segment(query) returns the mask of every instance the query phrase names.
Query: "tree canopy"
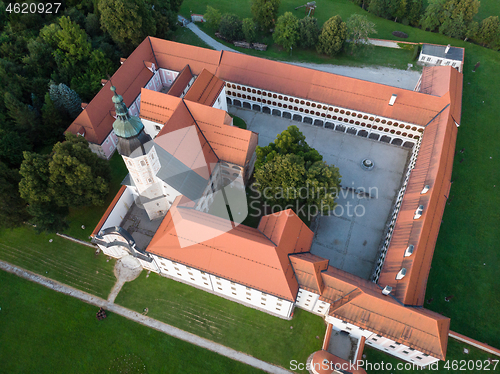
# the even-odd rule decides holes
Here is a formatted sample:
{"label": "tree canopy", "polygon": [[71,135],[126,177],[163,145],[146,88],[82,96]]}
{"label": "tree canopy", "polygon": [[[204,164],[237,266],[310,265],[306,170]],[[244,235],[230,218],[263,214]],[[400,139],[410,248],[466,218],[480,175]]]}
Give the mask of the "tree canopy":
{"label": "tree canopy", "polygon": [[347,37],[347,27],[345,22],[343,22],[341,17],[338,15],[333,17],[332,17],[324,23],[321,33],[318,40],[317,49],[319,53],[323,53],[330,56],[334,56],[342,50],[345,41]]}
{"label": "tree canopy", "polygon": [[304,136],[297,126],[292,125],[277,136],[273,143],[263,147],[258,146],[256,150],[256,156],[255,168],[257,169],[261,168],[264,164],[273,160],[277,155],[294,154],[303,158],[307,166],[317,161],[322,161],[322,157],[318,151],[308,145]]}
{"label": "tree canopy", "polygon": [[369,21],[365,15],[355,14],[352,14],[346,23],[348,31],[348,36],[353,52],[364,46],[368,46],[369,42],[368,38],[372,35],[377,33],[375,28],[375,24]]}
{"label": "tree canopy", "polygon": [[59,142],[54,145],[51,155],[44,155],[28,152],[24,152],[24,160],[21,165],[20,171],[22,179],[19,185],[21,197],[29,203],[41,204],[50,203],[60,207],[76,207],[88,205],[102,205],[108,192],[109,166],[106,161],[101,159],[89,149],[88,144],[85,138],[68,133],[64,142]]}
{"label": "tree canopy", "polygon": [[235,40],[237,41],[243,39],[242,21],[239,18],[239,17],[233,14],[224,14],[221,19],[219,28],[219,32],[226,38],[231,41]]}
{"label": "tree canopy", "polygon": [[274,27],[277,17],[281,0],[252,0],[251,9],[254,21],[258,24],[263,31],[267,32]]}
{"label": "tree canopy", "polygon": [[311,48],[315,47],[318,42],[318,38],[321,31],[321,29],[316,18],[307,16],[299,20],[299,43],[302,48]]}
{"label": "tree canopy", "polygon": [[275,43],[282,46],[285,51],[289,51],[292,47],[296,45],[299,38],[299,22],[297,18],[291,12],[287,12],[278,18],[273,36],[273,39]]}

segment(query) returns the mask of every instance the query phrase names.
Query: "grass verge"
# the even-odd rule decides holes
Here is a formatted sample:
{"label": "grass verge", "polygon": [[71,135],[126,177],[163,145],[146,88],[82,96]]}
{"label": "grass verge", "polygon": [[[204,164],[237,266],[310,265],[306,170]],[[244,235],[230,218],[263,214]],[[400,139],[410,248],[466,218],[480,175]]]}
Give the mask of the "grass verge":
{"label": "grass verge", "polygon": [[303,363],[310,354],[321,348],[326,327],[322,318],[297,308],[291,321],[284,320],[195,288],[191,286],[165,278],[153,273],[147,279],[144,271],[137,280],[125,284],[117,298],[116,303],[141,313],[147,306],[148,316],[172,325],[181,329],[251,355],[262,360],[289,368],[291,359]]}
{"label": "grass verge", "polygon": [[1,372],[14,374],[19,373],[112,373],[186,373],[227,374],[231,373],[254,374],[263,372],[215,353],[182,341],[109,312],[106,319],[98,321],[95,316],[98,308],[0,270],[0,303],[1,309],[0,338],[2,342],[0,352]]}

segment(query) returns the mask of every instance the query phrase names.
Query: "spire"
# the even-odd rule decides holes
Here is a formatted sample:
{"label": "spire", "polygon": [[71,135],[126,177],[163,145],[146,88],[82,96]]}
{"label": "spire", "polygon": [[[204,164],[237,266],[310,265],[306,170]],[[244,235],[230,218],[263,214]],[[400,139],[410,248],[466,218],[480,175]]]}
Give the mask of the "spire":
{"label": "spire", "polygon": [[112,100],[115,106],[115,110],[117,117],[113,124],[113,128],[115,133],[118,137],[125,138],[130,138],[136,136],[143,130],[144,126],[139,118],[134,116],[130,116],[128,112],[128,108],[123,101],[123,97],[116,93],[116,88],[112,85],[111,90],[113,94]]}

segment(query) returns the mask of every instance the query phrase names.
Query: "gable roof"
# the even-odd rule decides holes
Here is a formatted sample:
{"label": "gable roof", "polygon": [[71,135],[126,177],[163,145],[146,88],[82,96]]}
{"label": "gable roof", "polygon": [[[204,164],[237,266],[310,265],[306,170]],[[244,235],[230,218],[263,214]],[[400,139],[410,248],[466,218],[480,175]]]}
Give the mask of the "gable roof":
{"label": "gable roof", "polygon": [[[216,75],[226,81],[243,84],[258,88],[324,103],[404,121],[420,125],[426,125],[444,106],[443,100],[422,93],[324,72],[276,61],[269,60],[238,53],[223,51],[221,62]],[[387,105],[393,94],[397,94],[397,100],[393,106]]]}
{"label": "gable roof", "polygon": [[181,102],[180,98],[170,95],[166,95],[149,89],[141,88],[140,110],[139,117],[160,124],[165,124],[171,117]]}
{"label": "gable roof", "polygon": [[215,102],[225,85],[225,82],[215,76],[207,70],[203,69],[201,73],[200,73],[191,87],[184,97],[187,100],[210,106],[214,105]]}
{"label": "gable roof", "polygon": [[[442,218],[451,186],[451,177],[455,148],[456,139],[458,130],[455,121],[460,122],[462,75],[450,67],[438,67],[438,69],[424,72],[424,76],[428,84],[422,86],[427,92],[444,95],[450,102],[435,119],[425,129],[415,167],[411,172],[381,273],[377,282],[383,287],[387,285],[393,287],[393,293],[403,304],[422,306],[424,302],[427,280]],[[419,205],[424,205],[423,215],[418,219],[414,219],[415,212]],[[408,257],[403,256],[408,245],[414,245],[414,253]],[[396,280],[396,276],[403,267],[407,270],[406,274],[401,280]],[[420,194],[426,184],[431,188],[426,194]],[[439,73],[450,78],[440,78]]]}
{"label": "gable roof", "polygon": [[180,97],[190,81],[193,77],[193,75],[188,64],[181,71],[170,87],[168,91],[168,94],[173,96]]}
{"label": "gable roof", "polygon": [[[263,234],[259,230],[241,225],[234,227],[234,223],[224,219],[192,209],[177,205],[178,198],[167,214],[149,245],[146,251],[171,260],[247,286],[289,301],[294,301],[298,290],[298,285],[287,255],[296,251],[300,248],[289,241],[284,240],[276,246]],[[297,217],[291,210],[284,215],[286,230],[290,235],[296,226]],[[295,233],[295,243],[302,243],[302,236],[312,238],[312,232],[306,227],[299,236]],[[188,233],[189,237],[183,235]]]}

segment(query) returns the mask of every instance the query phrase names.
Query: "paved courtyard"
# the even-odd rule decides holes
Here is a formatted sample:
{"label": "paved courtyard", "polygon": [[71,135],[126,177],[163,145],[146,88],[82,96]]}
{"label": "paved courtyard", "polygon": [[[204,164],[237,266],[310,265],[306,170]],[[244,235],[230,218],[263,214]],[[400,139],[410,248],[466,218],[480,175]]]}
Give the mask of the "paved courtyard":
{"label": "paved courtyard", "polygon": [[[313,254],[330,259],[330,265],[366,279],[370,278],[377,258],[377,254],[389,214],[392,210],[395,196],[400,187],[409,151],[400,147],[327,129],[245,109],[229,106],[229,112],[245,120],[249,130],[259,133],[259,145],[263,146],[273,142],[277,135],[291,125],[296,125],[306,137],[308,144],[318,150],[328,164],[332,164],[339,168],[342,179],[341,183],[343,188],[337,201],[338,205],[330,216],[319,217],[314,228],[315,236],[311,250]],[[361,167],[361,161],[367,157],[376,165],[372,170],[367,171]],[[363,190],[370,194],[370,197],[362,196],[345,188],[351,188],[357,191]]]}

